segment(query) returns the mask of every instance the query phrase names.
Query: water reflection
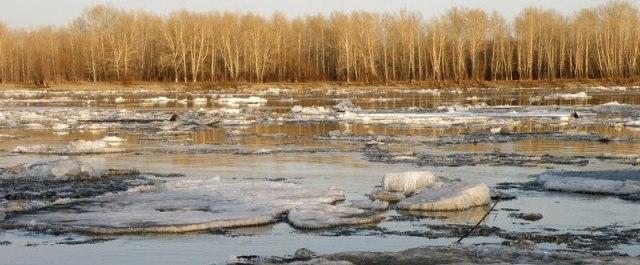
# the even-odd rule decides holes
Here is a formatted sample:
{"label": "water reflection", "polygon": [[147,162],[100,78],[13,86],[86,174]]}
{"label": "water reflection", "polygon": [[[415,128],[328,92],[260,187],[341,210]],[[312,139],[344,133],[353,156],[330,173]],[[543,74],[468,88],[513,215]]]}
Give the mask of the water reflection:
{"label": "water reflection", "polygon": [[481,207],[475,207],[468,209],[460,211],[415,211],[397,210],[397,213],[403,216],[407,216],[428,218],[436,220],[440,223],[455,224],[476,224],[482,219],[489,209],[489,206],[483,206]]}

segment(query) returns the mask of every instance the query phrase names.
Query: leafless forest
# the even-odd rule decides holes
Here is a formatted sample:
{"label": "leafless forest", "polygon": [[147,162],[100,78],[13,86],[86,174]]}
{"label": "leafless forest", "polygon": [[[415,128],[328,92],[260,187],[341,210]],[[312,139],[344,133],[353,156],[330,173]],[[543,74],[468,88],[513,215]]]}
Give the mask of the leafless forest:
{"label": "leafless forest", "polygon": [[143,11],[126,11],[104,6],[96,6],[87,10],[67,26],[31,29],[11,28],[0,24],[0,82],[45,84],[50,82],[103,81],[227,82],[232,81],[259,82],[305,82],[328,81],[373,83],[454,80],[516,80],[605,78],[609,79],[636,77],[640,72],[640,25],[638,9],[629,3],[615,1],[602,6],[566,16],[556,11],[537,8],[525,9],[510,21],[499,14],[475,9],[455,8],[438,17],[426,18],[416,12],[382,13],[356,12],[290,18],[280,12],[268,17],[247,13],[202,13],[183,11],[161,16]]}

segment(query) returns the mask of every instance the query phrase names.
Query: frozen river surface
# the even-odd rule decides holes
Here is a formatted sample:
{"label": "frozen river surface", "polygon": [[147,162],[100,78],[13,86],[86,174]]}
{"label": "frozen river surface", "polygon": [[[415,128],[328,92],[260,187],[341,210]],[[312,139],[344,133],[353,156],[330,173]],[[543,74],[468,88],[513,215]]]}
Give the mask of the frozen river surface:
{"label": "frozen river surface", "polygon": [[[347,251],[398,251],[421,246],[449,246],[480,221],[497,200],[495,208],[462,243],[469,246],[515,246],[525,244],[536,251],[563,251],[601,255],[640,256],[640,89],[633,87],[590,87],[579,89],[362,89],[355,91],[346,89],[197,91],[166,92],[137,89],[105,91],[82,90],[50,91],[15,89],[0,92],[0,264],[226,264],[234,255],[284,256],[304,247],[320,254]],[[409,197],[399,203],[392,196]]]}

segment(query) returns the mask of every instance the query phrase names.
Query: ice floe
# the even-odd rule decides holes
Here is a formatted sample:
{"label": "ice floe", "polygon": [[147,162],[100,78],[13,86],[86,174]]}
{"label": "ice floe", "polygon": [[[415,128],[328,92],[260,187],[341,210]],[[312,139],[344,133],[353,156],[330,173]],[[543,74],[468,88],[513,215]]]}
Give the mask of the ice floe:
{"label": "ice floe", "polygon": [[[593,177],[565,176],[564,173],[575,173],[573,175],[578,175],[577,172],[550,171],[537,177],[535,182],[542,185],[543,189],[554,191],[559,191],[579,193],[606,194],[622,196],[640,196],[640,180],[636,179],[625,179],[621,176],[618,180],[615,175],[622,175],[620,171],[601,171],[601,176]],[[584,173],[590,175],[599,174],[596,170],[595,171]],[[640,171],[633,171],[637,177],[640,177]]]}
{"label": "ice floe", "polygon": [[332,107],[334,109],[338,111],[344,112],[347,111],[356,111],[360,109],[349,100],[347,99],[343,99],[337,104]]}
{"label": "ice floe", "polygon": [[330,228],[335,227],[349,225],[359,225],[372,223],[384,220],[384,215],[379,213],[342,205],[336,206],[328,204],[316,204],[314,205],[303,205],[295,208],[290,211],[287,218],[290,224],[297,228],[310,229]]}
{"label": "ice floe", "polygon": [[21,165],[5,168],[0,168],[0,197],[6,200],[4,204],[4,211],[8,213],[16,213],[34,210],[56,205],[64,205],[85,198],[97,196],[108,193],[124,191],[133,188],[139,188],[146,185],[154,185],[156,180],[145,177],[134,169],[107,169],[97,170],[88,165],[72,159],[38,162],[33,164]]}
{"label": "ice floe", "polygon": [[409,210],[432,211],[449,211],[466,209],[477,206],[485,205],[490,202],[490,192],[487,184],[474,184],[458,182],[452,182],[435,188],[427,188],[418,194],[400,201],[396,206],[400,209]]}
{"label": "ice floe", "polygon": [[0,177],[3,178],[29,177],[44,178],[52,178],[56,180],[65,180],[86,177],[94,174],[94,169],[82,164],[77,160],[65,159],[63,160],[59,160],[46,162],[42,162],[29,165],[22,165],[6,169],[0,171]]}
{"label": "ice floe", "polygon": [[69,125],[61,123],[60,123],[52,126],[52,130],[55,132],[58,132],[69,131],[70,127]]}
{"label": "ice floe", "polygon": [[544,96],[544,99],[562,99],[567,100],[584,99],[588,99],[592,98],[587,93],[583,91],[584,92],[570,93],[566,93],[564,94],[558,93],[550,95]]}
{"label": "ice floe", "polygon": [[99,140],[92,141],[80,140],[72,142],[65,146],[61,147],[41,144],[42,145],[24,146],[18,146],[12,151],[15,153],[38,154],[54,154],[67,155],[88,154],[111,153],[125,152],[127,150],[116,146],[123,142],[112,137],[106,137]]}
{"label": "ice floe", "polygon": [[415,91],[420,94],[429,94],[434,96],[438,96],[442,93],[439,90],[435,89],[424,89],[420,90]]}
{"label": "ice floe", "polygon": [[217,103],[226,105],[233,106],[244,104],[265,104],[267,103],[267,99],[255,96],[251,96],[247,98],[228,97],[226,98],[219,98]]}
{"label": "ice floe", "polygon": [[297,105],[293,107],[292,106],[291,112],[295,114],[312,115],[321,115],[330,113],[334,112],[331,109],[320,106],[320,107],[315,106],[307,107],[299,106],[301,105]]}
{"label": "ice floe", "polygon": [[159,105],[168,104],[166,103],[177,101],[177,99],[174,99],[163,96],[159,96],[161,97],[149,98],[143,100],[143,104],[161,104]]}
{"label": "ice floe", "polygon": [[611,102],[610,102],[602,104],[604,106],[616,106],[625,105],[623,104],[622,104],[617,101],[613,101]]}
{"label": "ice floe", "polygon": [[206,105],[208,103],[208,99],[206,98],[195,98],[193,101],[195,105]]}
{"label": "ice floe", "polygon": [[189,179],[172,181],[148,191],[107,194],[75,203],[72,209],[61,207],[12,216],[6,221],[19,226],[56,228],[73,231],[102,234],[135,233],[176,233],[228,227],[252,226],[272,223],[283,214],[298,206],[328,204],[345,199],[341,190],[313,191],[291,183],[273,182],[226,182],[217,178],[208,179]]}

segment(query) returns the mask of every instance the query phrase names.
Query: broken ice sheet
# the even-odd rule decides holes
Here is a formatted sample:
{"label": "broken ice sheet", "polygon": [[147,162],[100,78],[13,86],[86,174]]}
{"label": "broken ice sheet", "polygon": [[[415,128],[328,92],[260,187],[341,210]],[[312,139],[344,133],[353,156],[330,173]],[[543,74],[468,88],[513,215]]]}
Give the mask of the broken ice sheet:
{"label": "broken ice sheet", "polygon": [[399,202],[397,207],[404,210],[439,211],[449,211],[462,210],[477,206],[487,205],[490,201],[489,188],[485,183],[476,184],[460,182],[446,183],[443,187],[432,188],[428,188],[416,195],[405,199]]}
{"label": "broken ice sheet", "polygon": [[365,210],[353,207],[341,205],[336,206],[328,204],[313,204],[309,205],[305,204],[293,209],[288,216],[289,223],[297,228],[306,229],[312,229],[331,228],[340,226],[355,225],[360,225],[378,222],[384,220],[384,214],[376,211]]}
{"label": "broken ice sheet", "polygon": [[10,224],[35,228],[50,228],[71,231],[101,234],[146,233],[175,233],[188,232],[219,228],[261,225],[275,222],[281,215],[300,205],[330,204],[345,199],[342,190],[331,189],[323,191],[314,191],[289,183],[263,182],[228,182],[215,179],[184,179],[168,182],[156,190],[144,192],[130,192],[104,195],[67,206],[54,207],[21,215],[16,215],[6,219]]}
{"label": "broken ice sheet", "polygon": [[117,153],[126,152],[126,149],[118,147],[124,143],[124,139],[112,136],[107,136],[102,139],[93,141],[82,140],[74,141],[63,147],[56,147],[48,145],[18,146],[12,151],[16,153],[35,154],[55,154],[66,155],[89,154],[112,153]]}
{"label": "broken ice sheet", "polygon": [[631,199],[635,199],[640,198],[640,171],[635,169],[630,170],[587,171],[573,171],[551,170],[540,175],[535,182],[541,185],[545,190],[581,193],[597,194],[616,195]]}

